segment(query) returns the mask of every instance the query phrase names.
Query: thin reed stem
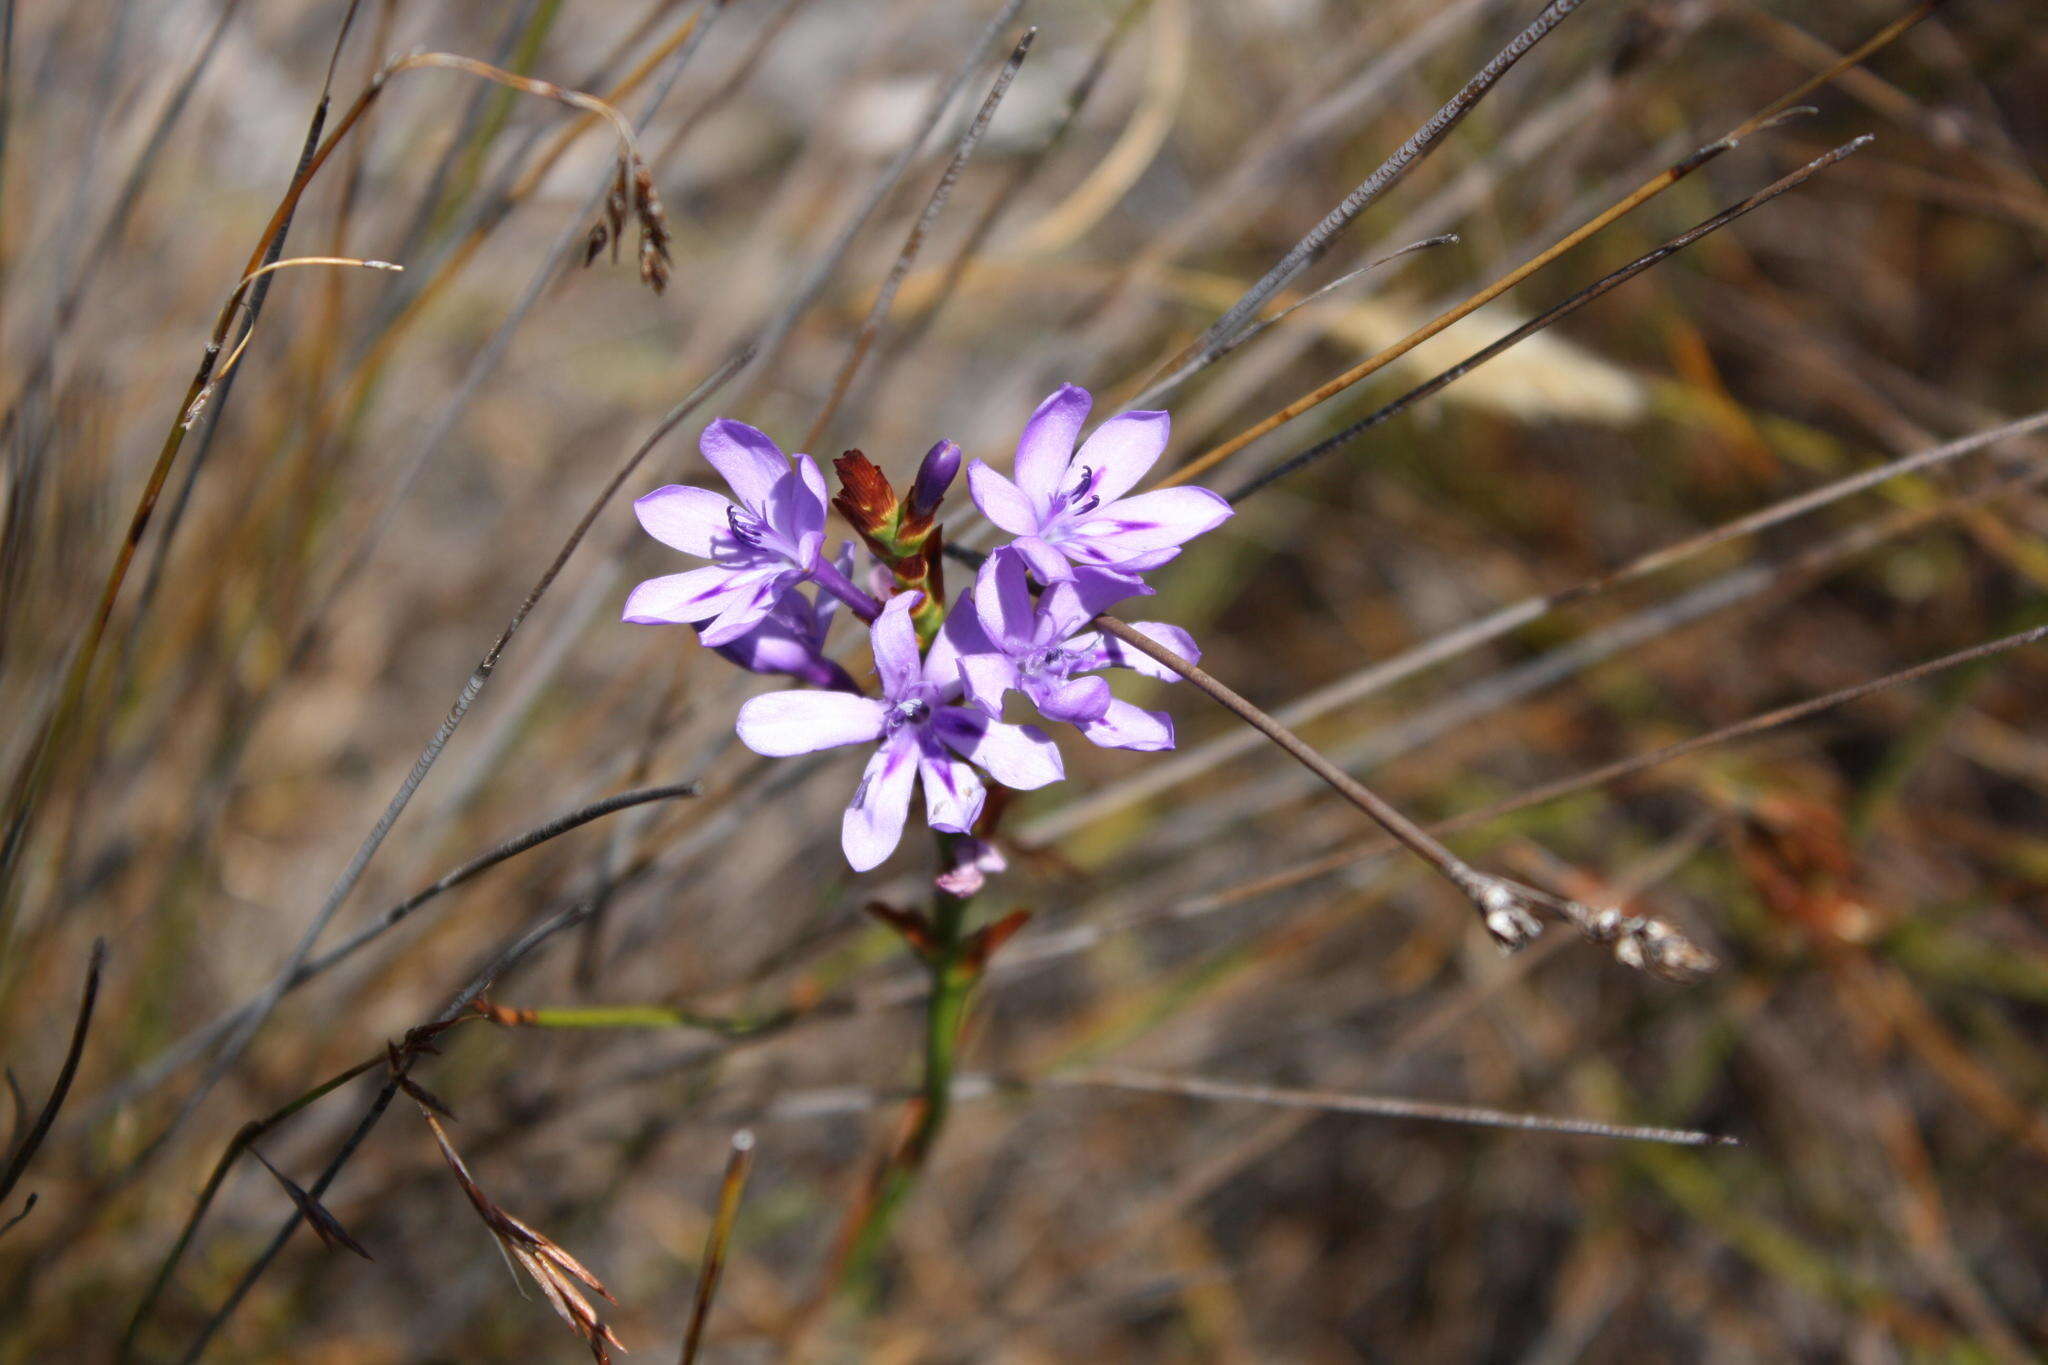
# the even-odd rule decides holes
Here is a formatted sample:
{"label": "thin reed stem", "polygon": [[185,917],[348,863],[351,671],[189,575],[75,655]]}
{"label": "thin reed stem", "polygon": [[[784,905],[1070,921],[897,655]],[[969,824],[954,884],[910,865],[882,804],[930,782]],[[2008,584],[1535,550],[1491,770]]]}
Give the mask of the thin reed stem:
{"label": "thin reed stem", "polygon": [[744,1188],[751,1168],[756,1141],[752,1131],[742,1130],[733,1136],[712,1227],[708,1233],[689,1323],[679,1357],[679,1365],[693,1365],[701,1345],[710,1310],[721,1279]]}
{"label": "thin reed stem", "polygon": [[[1655,175],[1548,248],[1408,336],[1292,402],[1160,480],[1157,486],[1171,486],[1192,479],[1257,439],[1367,377],[1499,296],[1608,226],[1790,111],[1805,97],[1891,43],[1932,12],[1940,0],[1924,0],[1826,70],[1816,74],[1715,140]],[[1207,334],[1213,339],[1222,334],[1222,321]],[[1184,367],[1178,359],[1171,368],[1176,371]]]}
{"label": "thin reed stem", "polygon": [[[1321,458],[1436,393],[1501,354],[1680,251],[1805,182],[1813,176],[1867,146],[1874,138],[1866,134],[1832,149],[1748,197],[1615,270],[1434,377],[1322,441],[1241,484],[1228,498],[1234,503]],[[1331,395],[1349,384],[1333,382],[1325,387]],[[1165,483],[1178,482],[1190,472],[1183,469]]]}

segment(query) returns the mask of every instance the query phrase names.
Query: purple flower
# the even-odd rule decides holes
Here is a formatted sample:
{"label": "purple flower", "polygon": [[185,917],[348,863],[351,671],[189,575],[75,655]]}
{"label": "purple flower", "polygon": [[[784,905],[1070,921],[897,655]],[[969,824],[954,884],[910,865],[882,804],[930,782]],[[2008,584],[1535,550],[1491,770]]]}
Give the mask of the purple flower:
{"label": "purple flower", "polygon": [[[962,601],[949,616],[946,632],[959,656],[959,673],[968,698],[992,716],[1000,715],[1005,694],[1013,689],[1023,692],[1044,718],[1074,723],[1088,740],[1100,746],[1150,751],[1174,747],[1171,718],[1113,697],[1106,679],[1091,674],[1104,667],[1122,667],[1171,682],[1179,677],[1152,659],[1084,626],[1113,603],[1150,590],[1116,574],[1076,567],[1068,580],[1055,583],[1033,601],[1023,555],[1014,548],[996,550],[982,566],[970,603]],[[1192,663],[1201,655],[1184,629],[1156,622],[1137,622],[1132,627]]]}
{"label": "purple flower", "polygon": [[1216,493],[1192,486],[1163,489],[1124,498],[1166,449],[1170,419],[1164,411],[1132,411],[1106,421],[1076,450],[1074,445],[1093,401],[1086,391],[1067,383],[1040,404],[1019,438],[1012,481],[977,459],[967,471],[973,500],[993,523],[1017,538],[1015,545],[1041,580],[1051,584],[1071,577],[1073,566],[1090,566],[1130,577],[1168,563],[1187,540],[1220,525],[1233,511]]}
{"label": "purple flower", "polygon": [[[734,641],[715,647],[719,654],[749,672],[790,676],[817,687],[856,693],[860,688],[840,665],[823,654],[823,647],[833,618],[841,604],[829,594],[818,592],[815,602],[796,587],[785,592],[762,620]],[[851,546],[842,546],[837,557],[840,572],[849,572],[852,565]]]}
{"label": "purple flower", "polygon": [[709,424],[700,437],[700,451],[740,498],[738,505],[711,489],[670,484],[637,499],[633,508],[645,530],[672,548],[713,561],[709,566],[641,582],[627,598],[622,619],[635,623],[700,623],[702,642],[715,647],[735,642],[765,619],[796,584],[819,572],[827,503],[826,485],[813,458],[803,453],[791,460],[764,433],[739,422],[722,419]]}
{"label": "purple flower", "polygon": [[906,592],[891,599],[871,628],[874,658],[883,696],[879,699],[833,691],[778,691],[751,698],[739,710],[736,730],[743,743],[763,756],[785,756],[880,741],[842,820],[842,847],[853,869],[863,872],[881,863],[899,843],[915,780],[922,778],[928,823],[936,830],[965,834],[979,816],[987,792],[974,764],[1008,787],[1027,791],[1059,780],[1064,774],[1056,746],[1035,727],[1003,724],[975,709],[954,704],[959,695],[958,660],[943,636],[921,660],[910,615],[920,595]]}

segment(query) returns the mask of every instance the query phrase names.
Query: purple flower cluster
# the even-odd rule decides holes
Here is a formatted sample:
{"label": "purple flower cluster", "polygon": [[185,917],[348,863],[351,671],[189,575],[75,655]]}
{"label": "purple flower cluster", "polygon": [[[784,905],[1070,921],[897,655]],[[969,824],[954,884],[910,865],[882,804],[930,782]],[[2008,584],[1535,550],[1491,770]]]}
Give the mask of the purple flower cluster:
{"label": "purple flower cluster", "polygon": [[[853,583],[851,547],[825,551],[826,486],[811,455],[788,456],[756,429],[723,419],[703,432],[701,450],[739,500],[702,488],[669,485],[636,501],[635,513],[651,535],[710,564],[639,584],[627,599],[625,621],[694,624],[703,642],[749,671],[790,676],[816,689],[771,692],[746,701],[736,718],[739,738],[758,754],[786,756],[851,745],[876,745],[842,821],[842,848],[855,870],[874,868],[897,847],[916,785],[923,786],[927,824],[939,831],[967,836],[983,813],[988,778],[1016,791],[1040,788],[1064,776],[1059,750],[1040,728],[1001,720],[1008,693],[1019,692],[1043,719],[1071,724],[1097,746],[1149,751],[1173,747],[1171,720],[1115,697],[1100,670],[1119,667],[1171,682],[1177,675],[1088,626],[1116,603],[1153,592],[1140,576],[1171,561],[1185,543],[1231,516],[1229,504],[1205,489],[1181,487],[1127,496],[1164,451],[1170,428],[1166,412],[1132,412],[1112,417],[1075,448],[1092,402],[1086,391],[1066,384],[1037,407],[1019,440],[1011,479],[976,459],[968,467],[969,488],[980,511],[1014,539],[986,557],[974,584],[941,619],[906,582],[935,584],[931,516],[960,466],[959,447],[943,441],[928,454],[903,508],[885,486],[839,502],[878,557],[878,587],[899,585],[883,604]],[[878,695],[872,697],[825,652],[826,632],[842,603],[869,624]],[[962,864],[946,874],[962,892],[1002,865],[992,846],[963,843]],[[1155,621],[1133,627],[1189,661],[1200,652],[1184,630]]]}

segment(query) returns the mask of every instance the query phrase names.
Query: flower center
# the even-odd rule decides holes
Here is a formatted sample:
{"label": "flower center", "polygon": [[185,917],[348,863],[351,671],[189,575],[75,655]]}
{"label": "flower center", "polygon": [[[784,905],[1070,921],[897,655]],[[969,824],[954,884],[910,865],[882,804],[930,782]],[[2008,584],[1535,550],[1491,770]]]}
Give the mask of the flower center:
{"label": "flower center", "polygon": [[1055,496],[1051,508],[1051,517],[1056,519],[1068,516],[1078,517],[1093,512],[1100,504],[1100,498],[1092,494],[1092,489],[1097,480],[1097,473],[1091,466],[1081,466],[1079,477],[1071,488]]}
{"label": "flower center", "polygon": [[1059,646],[1053,646],[1035,652],[1023,659],[1019,666],[1021,672],[1029,676],[1046,677],[1063,680],[1073,669],[1073,659],[1069,651]]}
{"label": "flower center", "polygon": [[736,506],[730,506],[728,510],[727,520],[731,535],[742,544],[752,548],[760,548],[764,537],[768,531],[766,524],[757,516]]}
{"label": "flower center", "polygon": [[928,701],[918,697],[908,697],[894,703],[890,708],[885,719],[885,729],[891,733],[907,725],[913,726],[921,724],[930,718],[932,709]]}

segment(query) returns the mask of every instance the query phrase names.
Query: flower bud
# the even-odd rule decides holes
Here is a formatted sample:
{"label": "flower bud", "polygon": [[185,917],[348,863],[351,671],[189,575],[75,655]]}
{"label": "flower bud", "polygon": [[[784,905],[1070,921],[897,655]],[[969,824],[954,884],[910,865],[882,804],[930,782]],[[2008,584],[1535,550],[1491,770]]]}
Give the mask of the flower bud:
{"label": "flower bud", "polygon": [[890,531],[898,516],[897,498],[885,475],[858,450],[849,450],[834,461],[834,467],[840,478],[841,490],[832,503],[864,539]]}
{"label": "flower bud", "polygon": [[930,449],[919,466],[908,500],[907,519],[914,522],[928,522],[936,512],[944,495],[957,476],[962,462],[961,448],[954,442],[942,440]]}

